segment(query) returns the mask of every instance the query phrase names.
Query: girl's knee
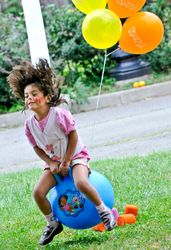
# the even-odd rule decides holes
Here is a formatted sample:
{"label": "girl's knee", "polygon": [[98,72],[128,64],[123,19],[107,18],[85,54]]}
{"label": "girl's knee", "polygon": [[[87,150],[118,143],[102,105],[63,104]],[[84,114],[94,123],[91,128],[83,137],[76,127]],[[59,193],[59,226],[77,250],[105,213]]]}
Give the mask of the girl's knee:
{"label": "girl's knee", "polygon": [[42,199],[44,197],[40,189],[36,186],[33,191],[33,196],[36,201]]}
{"label": "girl's knee", "polygon": [[89,184],[87,180],[85,179],[81,180],[77,180],[75,183],[75,185],[79,191],[83,192],[86,191],[87,188]]}

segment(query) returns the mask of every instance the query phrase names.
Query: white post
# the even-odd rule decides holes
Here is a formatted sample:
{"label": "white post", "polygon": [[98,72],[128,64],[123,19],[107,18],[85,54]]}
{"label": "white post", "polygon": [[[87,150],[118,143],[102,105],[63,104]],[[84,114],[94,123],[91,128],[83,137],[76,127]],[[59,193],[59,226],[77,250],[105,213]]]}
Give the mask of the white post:
{"label": "white post", "polygon": [[46,58],[50,65],[50,61],[49,54],[46,38],[46,37],[43,20],[40,5],[39,0],[22,0],[22,4],[24,13],[27,31],[28,38],[30,50],[31,59],[33,66],[37,63],[39,58]]}

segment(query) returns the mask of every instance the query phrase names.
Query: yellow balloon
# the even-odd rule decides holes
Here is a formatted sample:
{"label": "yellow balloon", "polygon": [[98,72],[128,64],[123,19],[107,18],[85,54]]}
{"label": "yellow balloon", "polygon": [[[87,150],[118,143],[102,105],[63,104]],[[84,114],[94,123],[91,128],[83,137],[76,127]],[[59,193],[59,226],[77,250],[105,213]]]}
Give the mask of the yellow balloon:
{"label": "yellow balloon", "polygon": [[96,9],[105,8],[108,1],[109,0],[72,0],[73,3],[77,9],[86,14],[87,14]]}
{"label": "yellow balloon", "polygon": [[121,35],[122,31],[122,27],[121,22],[118,16],[113,12],[107,9],[99,9],[93,11],[87,15],[83,21],[82,26],[82,33],[84,38],[88,44],[95,48],[100,49],[106,49],[111,47],[117,43]]}

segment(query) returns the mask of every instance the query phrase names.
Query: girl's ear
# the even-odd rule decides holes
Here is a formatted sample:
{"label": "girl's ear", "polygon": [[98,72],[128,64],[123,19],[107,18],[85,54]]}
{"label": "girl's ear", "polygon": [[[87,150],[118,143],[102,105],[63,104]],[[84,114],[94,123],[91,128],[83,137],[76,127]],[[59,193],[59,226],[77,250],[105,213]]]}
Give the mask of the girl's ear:
{"label": "girl's ear", "polygon": [[52,98],[51,97],[49,93],[46,97],[47,103],[50,103]]}

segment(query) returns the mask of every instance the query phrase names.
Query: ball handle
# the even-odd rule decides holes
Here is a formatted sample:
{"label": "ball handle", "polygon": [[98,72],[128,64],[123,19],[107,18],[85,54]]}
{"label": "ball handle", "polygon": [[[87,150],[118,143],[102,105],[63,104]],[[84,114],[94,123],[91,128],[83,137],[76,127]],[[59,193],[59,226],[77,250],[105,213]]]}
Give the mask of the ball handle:
{"label": "ball handle", "polygon": [[[64,181],[62,180],[65,178],[61,178],[59,174],[54,174],[54,176],[58,184],[59,184]],[[71,167],[68,168],[68,173],[69,177],[73,180],[72,171]]]}

